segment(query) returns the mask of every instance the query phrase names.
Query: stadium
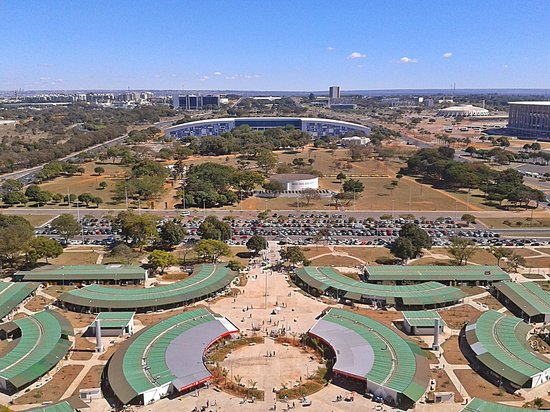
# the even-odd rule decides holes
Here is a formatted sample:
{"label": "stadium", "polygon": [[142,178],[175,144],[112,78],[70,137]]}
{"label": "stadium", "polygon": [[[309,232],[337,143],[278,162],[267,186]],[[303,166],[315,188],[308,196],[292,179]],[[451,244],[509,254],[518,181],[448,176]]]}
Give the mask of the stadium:
{"label": "stadium", "polygon": [[361,132],[368,135],[372,129],[362,125],[344,121],[328,119],[316,118],[280,117],[242,117],[240,118],[223,118],[194,121],[170,127],[166,129],[166,136],[179,139],[189,137],[218,136],[235,128],[242,126],[248,126],[255,130],[263,130],[275,128],[282,128],[290,126],[309,134],[315,139],[330,136],[341,136],[351,132]]}
{"label": "stadium", "polygon": [[439,110],[437,114],[438,116],[449,117],[460,117],[483,116],[488,116],[490,112],[486,109],[482,108],[471,105],[459,105],[457,106],[453,106]]}
{"label": "stadium", "polygon": [[321,341],[332,350],[334,363],[332,369],[336,383],[348,388],[353,387],[360,394],[371,393],[374,397],[391,405],[395,405],[402,409],[412,407],[426,392],[430,378],[430,368],[427,359],[417,345],[402,338],[395,332],[378,322],[366,316],[339,309],[331,309],[309,330],[308,335]]}
{"label": "stadium", "polygon": [[109,388],[106,388],[123,404],[129,403],[147,405],[171,394],[187,391],[200,386],[214,378],[203,362],[204,353],[216,342],[239,332],[238,328],[225,318],[217,316],[204,308],[199,308],[169,318],[144,329],[129,339],[115,352],[108,365],[107,376]]}

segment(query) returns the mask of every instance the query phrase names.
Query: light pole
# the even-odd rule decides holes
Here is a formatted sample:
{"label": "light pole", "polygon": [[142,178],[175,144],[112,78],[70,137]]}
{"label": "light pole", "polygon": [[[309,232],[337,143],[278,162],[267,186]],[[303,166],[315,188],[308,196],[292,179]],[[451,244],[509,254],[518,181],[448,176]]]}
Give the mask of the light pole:
{"label": "light pole", "polygon": [[205,199],[203,199],[203,218],[206,218],[205,203]]}

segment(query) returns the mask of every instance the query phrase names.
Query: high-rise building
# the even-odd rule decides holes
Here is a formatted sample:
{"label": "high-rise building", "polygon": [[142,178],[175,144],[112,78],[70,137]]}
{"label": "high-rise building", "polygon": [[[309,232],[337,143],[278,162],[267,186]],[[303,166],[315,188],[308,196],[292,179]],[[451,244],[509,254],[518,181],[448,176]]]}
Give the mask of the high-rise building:
{"label": "high-rise building", "polygon": [[188,95],[180,95],[174,96],[173,101],[173,108],[180,108],[184,110],[192,110],[213,109],[218,108],[220,103],[220,97],[217,95],[195,95],[192,94]]}
{"label": "high-rise building", "polygon": [[340,87],[338,86],[330,86],[329,89],[329,98],[332,99],[340,98]]}
{"label": "high-rise building", "polygon": [[527,138],[532,138],[544,140],[550,140],[550,101],[521,101],[519,102],[510,102],[508,127],[519,136]]}

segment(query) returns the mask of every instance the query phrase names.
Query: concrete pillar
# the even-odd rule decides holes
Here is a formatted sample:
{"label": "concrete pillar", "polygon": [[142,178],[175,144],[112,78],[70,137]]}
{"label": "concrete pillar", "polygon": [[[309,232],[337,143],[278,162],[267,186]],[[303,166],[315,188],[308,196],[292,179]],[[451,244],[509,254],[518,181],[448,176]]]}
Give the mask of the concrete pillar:
{"label": "concrete pillar", "polygon": [[101,328],[100,320],[96,319],[95,323],[96,335],[96,352],[100,353],[104,351],[104,348],[102,343]]}

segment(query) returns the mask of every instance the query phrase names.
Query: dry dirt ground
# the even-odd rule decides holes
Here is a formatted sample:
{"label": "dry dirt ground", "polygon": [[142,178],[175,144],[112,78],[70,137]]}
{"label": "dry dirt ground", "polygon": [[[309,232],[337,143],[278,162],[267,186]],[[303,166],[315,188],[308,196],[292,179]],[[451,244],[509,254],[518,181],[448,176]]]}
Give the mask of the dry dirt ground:
{"label": "dry dirt ground", "polygon": [[432,379],[436,379],[436,392],[454,392],[454,403],[462,403],[464,399],[463,398],[448,376],[446,372],[442,370],[431,370]]}
{"label": "dry dirt ground", "polygon": [[53,285],[45,288],[44,291],[47,294],[53,297],[58,298],[62,293],[75,289],[75,287],[71,286]]}
{"label": "dry dirt ground", "polygon": [[57,402],[75,379],[83,368],[83,365],[66,365],[54,375],[51,381],[50,381],[40,388],[34,389],[17,398],[12,402],[15,404],[34,404],[48,401],[53,402]]}
{"label": "dry dirt ground", "polygon": [[42,311],[45,307],[45,306],[53,302],[52,300],[45,297],[41,295],[37,295],[32,298],[24,307],[30,311],[35,312]]}
{"label": "dry dirt ground", "polygon": [[474,371],[469,369],[455,369],[455,373],[467,392],[472,397],[479,397],[485,400],[494,402],[509,401],[517,401],[524,399],[521,397],[510,394],[494,385],[483,378]]}
{"label": "dry dirt ground", "polygon": [[449,364],[462,364],[464,365],[469,364],[459,347],[459,340],[457,335],[452,335],[441,345],[444,351],[443,355]]}
{"label": "dry dirt ground", "polygon": [[484,305],[486,305],[489,309],[498,310],[504,307],[503,306],[496,298],[491,295],[487,295],[474,301]]}
{"label": "dry dirt ground", "polygon": [[463,305],[447,309],[438,310],[441,317],[451,329],[461,329],[463,325],[467,322],[472,322],[476,320],[481,314],[481,312],[469,305]]}
{"label": "dry dirt ground", "polygon": [[[116,182],[124,178],[127,168],[119,165],[90,162],[83,164],[85,172],[82,176],[78,175],[69,177],[59,177],[50,182],[40,185],[42,189],[55,193],[67,194],[68,190],[72,194],[78,195],[84,193],[90,193],[95,197],[101,197],[105,203],[101,206],[111,208],[124,207],[124,202],[114,205],[111,199],[112,193],[116,185]],[[100,177],[93,171],[96,166],[104,167],[105,171]],[[106,189],[99,189],[99,183],[103,181],[107,183]],[[85,214],[86,207],[81,207],[83,213]],[[63,201],[60,205],[67,205]],[[96,205],[90,205],[92,209]]]}
{"label": "dry dirt ground", "polygon": [[102,365],[93,365],[84,377],[78,386],[73,393],[73,396],[78,396],[80,389],[86,389],[99,388],[101,385],[101,376],[104,366]]}
{"label": "dry dirt ground", "polygon": [[73,348],[71,352],[70,359],[79,361],[91,359],[93,354],[95,350],[95,345],[80,334],[75,335],[75,343]]}
{"label": "dry dirt ground", "polygon": [[362,264],[358,261],[349,257],[344,256],[332,255],[325,255],[327,256],[322,256],[318,258],[311,259],[311,264],[317,266],[323,266],[344,267],[355,267]]}
{"label": "dry dirt ground", "polygon": [[95,320],[95,315],[73,312],[65,310],[59,310],[63,317],[65,317],[71,324],[75,328],[83,328],[88,326]]}
{"label": "dry dirt ground", "polygon": [[66,251],[58,257],[49,261],[53,265],[85,265],[96,264],[98,257],[98,253],[91,251]]}

